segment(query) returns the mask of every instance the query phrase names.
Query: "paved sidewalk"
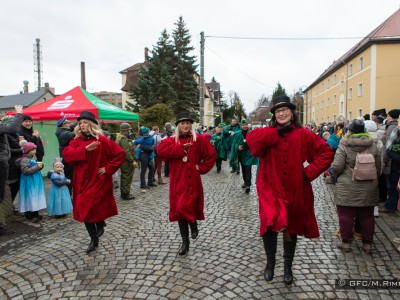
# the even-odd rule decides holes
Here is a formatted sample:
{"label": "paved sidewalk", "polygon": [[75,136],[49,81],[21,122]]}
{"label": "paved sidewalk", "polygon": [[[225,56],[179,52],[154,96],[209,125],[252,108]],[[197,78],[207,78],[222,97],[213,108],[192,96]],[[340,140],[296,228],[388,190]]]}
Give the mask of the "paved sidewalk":
{"label": "paved sidewalk", "polygon": [[[180,258],[177,254],[180,243],[178,225],[168,221],[168,184],[153,188],[144,193],[136,193],[136,199],[131,201],[119,200],[119,191],[115,190],[120,215],[108,220],[105,234],[101,237],[99,248],[88,256],[85,252],[89,239],[83,224],[74,221],[71,216],[58,220],[47,217],[38,225],[28,232],[0,238],[0,299],[318,299],[400,299],[400,289],[339,289],[335,287],[335,279],[400,279],[399,254],[391,240],[393,236],[400,236],[399,215],[382,215],[378,219],[372,256],[361,251],[361,242],[354,240],[351,252],[345,253],[336,248],[337,239],[335,232],[338,225],[333,199],[333,186],[325,184],[321,178],[314,181],[315,205],[321,238],[311,240],[299,238],[293,269],[295,281],[292,286],[286,287],[283,282],[282,236],[278,241],[277,263],[274,281],[266,282],[263,277],[266,260],[261,240],[259,236],[258,203],[254,185],[248,196],[241,188],[241,176],[230,173],[225,162],[222,173],[218,174],[213,170],[202,178],[204,183],[206,220],[199,223],[200,234],[198,239],[191,242],[189,254]],[[138,191],[136,182],[134,191]],[[137,182],[138,171],[135,176]]]}

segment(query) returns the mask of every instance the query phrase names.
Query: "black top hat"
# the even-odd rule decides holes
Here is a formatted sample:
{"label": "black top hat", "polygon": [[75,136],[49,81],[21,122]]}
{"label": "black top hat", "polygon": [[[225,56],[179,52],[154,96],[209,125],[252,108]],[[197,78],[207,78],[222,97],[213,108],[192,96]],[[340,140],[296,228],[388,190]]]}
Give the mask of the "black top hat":
{"label": "black top hat", "polygon": [[192,123],[194,122],[193,118],[191,118],[189,113],[188,112],[184,112],[182,113],[181,113],[176,116],[176,120],[175,125],[177,126],[179,122],[186,121],[190,121]]}
{"label": "black top hat", "polygon": [[290,98],[286,96],[280,96],[278,97],[273,99],[272,102],[273,106],[270,111],[273,113],[278,109],[282,107],[287,107],[291,109],[296,109],[296,106],[292,103],[290,102]]}
{"label": "black top hat", "polygon": [[348,130],[354,133],[361,133],[365,132],[365,124],[363,120],[358,119],[354,119],[350,124],[348,128]]}
{"label": "black top hat", "polygon": [[82,111],[79,117],[77,118],[78,122],[82,119],[90,120],[91,121],[98,125],[98,123],[96,119],[95,120],[95,115],[93,113],[86,111]]}

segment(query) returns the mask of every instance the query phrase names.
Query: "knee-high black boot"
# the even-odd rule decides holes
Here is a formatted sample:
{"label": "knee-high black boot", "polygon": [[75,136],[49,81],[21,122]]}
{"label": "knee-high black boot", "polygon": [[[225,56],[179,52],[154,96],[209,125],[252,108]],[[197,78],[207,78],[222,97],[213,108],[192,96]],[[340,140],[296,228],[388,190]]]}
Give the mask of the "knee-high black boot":
{"label": "knee-high black boot", "polygon": [[196,219],[194,223],[190,223],[189,221],[189,225],[191,230],[191,237],[192,239],[196,239],[197,238],[199,233],[198,229],[198,225]]}
{"label": "knee-high black boot", "polygon": [[267,258],[267,263],[266,267],[264,271],[264,277],[266,281],[270,281],[273,279],[274,275],[274,270],[276,261],[277,239],[277,232],[273,232],[270,227],[268,230],[262,237],[263,237],[263,242],[265,251]]}
{"label": "knee-high black boot", "polygon": [[189,239],[189,230],[188,221],[178,221],[180,231],[182,239],[182,244],[179,250],[179,255],[185,255],[189,249],[190,242]]}
{"label": "knee-high black boot", "polygon": [[98,239],[96,236],[96,227],[95,223],[84,222],[85,224],[85,226],[91,238],[90,245],[89,243],[87,250],[86,248],[86,253],[89,253],[95,250],[95,249],[98,245]]}
{"label": "knee-high black boot", "polygon": [[290,285],[293,283],[292,263],[294,258],[296,245],[297,241],[297,235],[293,235],[292,237],[291,235],[291,241],[284,240],[284,280],[285,284]]}
{"label": "knee-high black boot", "polygon": [[104,228],[106,225],[105,221],[104,220],[100,222],[96,222],[96,236],[97,238],[101,237],[104,233]]}

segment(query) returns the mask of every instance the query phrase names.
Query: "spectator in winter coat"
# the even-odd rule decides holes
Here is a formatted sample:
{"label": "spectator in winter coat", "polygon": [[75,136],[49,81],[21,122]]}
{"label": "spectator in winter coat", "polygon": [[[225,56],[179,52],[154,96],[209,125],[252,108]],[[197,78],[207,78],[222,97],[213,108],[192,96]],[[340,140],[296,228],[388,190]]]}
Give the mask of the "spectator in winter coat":
{"label": "spectator in winter coat", "polygon": [[[142,126],[141,129],[142,136],[135,140],[134,141],[134,145],[138,145],[136,152],[136,158],[140,160],[141,167],[140,178],[140,189],[148,189],[149,187],[153,187],[158,186],[154,182],[154,169],[152,163],[154,156],[154,138],[149,135],[150,131],[148,127]],[[147,186],[146,183],[146,172],[149,168]]]}
{"label": "spectator in winter coat", "polygon": [[19,131],[19,135],[24,137],[24,139],[35,144],[37,148],[36,149],[36,155],[37,161],[42,162],[44,155],[45,155],[44,148],[42,141],[39,134],[39,131],[33,129],[33,123],[32,118],[28,115],[24,115],[23,118],[22,124]]}
{"label": "spectator in winter coat", "polygon": [[11,158],[11,153],[8,141],[8,134],[15,134],[18,130],[21,125],[23,117],[21,113],[22,111],[22,106],[19,105],[15,106],[16,116],[12,120],[8,121],[9,117],[5,116],[0,119],[0,236],[8,234],[11,232],[4,225],[5,221],[5,217],[7,213],[7,207],[11,207],[9,203],[5,199],[5,190],[8,177],[9,167],[9,161]]}
{"label": "spectator in winter coat", "polygon": [[357,218],[361,226],[361,230],[363,249],[366,253],[371,253],[372,248],[375,220],[374,222],[374,207],[378,202],[378,179],[361,181],[353,180],[353,171],[356,161],[356,155],[361,152],[365,151],[373,155],[378,177],[381,169],[381,162],[380,153],[370,134],[366,133],[363,120],[355,119],[349,126],[349,134],[342,138],[331,167],[331,171],[337,178],[335,196],[335,202],[337,209],[339,219],[340,231],[342,240],[336,246],[344,251],[351,251],[351,246],[353,235],[354,219]]}

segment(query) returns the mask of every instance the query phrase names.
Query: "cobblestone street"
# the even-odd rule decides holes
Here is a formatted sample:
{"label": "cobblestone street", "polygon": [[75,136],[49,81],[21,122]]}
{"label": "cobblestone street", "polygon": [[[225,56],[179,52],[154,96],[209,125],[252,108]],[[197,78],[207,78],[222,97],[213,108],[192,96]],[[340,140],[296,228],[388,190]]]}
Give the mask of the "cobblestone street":
{"label": "cobblestone street", "polygon": [[[168,222],[168,184],[155,187],[144,193],[136,193],[136,199],[131,201],[119,200],[119,191],[116,193],[119,215],[108,220],[105,234],[101,238],[98,250],[88,255],[84,252],[90,239],[84,225],[73,220],[71,216],[58,220],[46,216],[37,229],[29,234],[15,235],[0,239],[0,299],[210,299],[230,298],[247,299],[400,299],[400,289],[339,289],[335,287],[335,279],[400,279],[399,254],[390,238],[400,236],[399,217],[382,215],[378,218],[372,256],[361,251],[361,241],[353,241],[351,252],[345,253],[336,248],[337,237],[335,233],[338,223],[333,198],[333,185],[326,185],[321,177],[313,182],[316,212],[321,238],[313,240],[299,238],[293,267],[294,281],[292,286],[286,287],[283,282],[282,236],[279,234],[277,260],[274,280],[269,283],[264,280],[263,273],[266,262],[262,241],[259,235],[258,202],[254,184],[249,195],[241,189],[241,176],[230,173],[225,162],[222,173],[217,174],[214,168],[209,174],[202,176],[205,194],[205,210],[206,220],[199,223],[200,234],[197,240],[191,241],[189,253],[182,257],[177,255],[181,240],[177,223]],[[138,170],[134,179],[137,183]],[[136,183],[133,190],[138,191]]]}

